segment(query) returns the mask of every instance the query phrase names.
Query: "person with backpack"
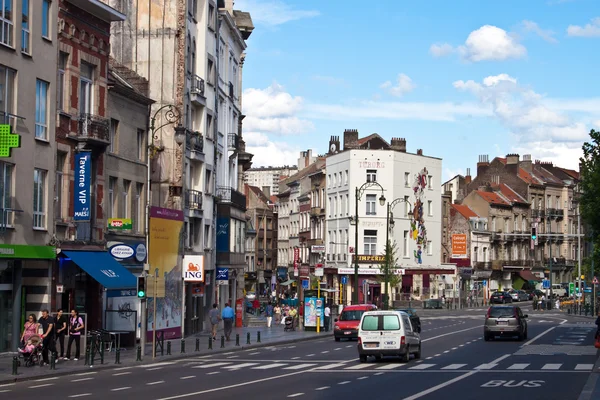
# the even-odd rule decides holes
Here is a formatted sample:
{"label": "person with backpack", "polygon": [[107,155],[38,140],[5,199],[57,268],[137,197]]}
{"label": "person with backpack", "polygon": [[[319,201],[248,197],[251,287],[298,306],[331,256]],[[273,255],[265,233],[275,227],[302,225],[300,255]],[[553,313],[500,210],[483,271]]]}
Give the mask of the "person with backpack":
{"label": "person with backpack", "polygon": [[269,301],[265,311],[266,316],[267,320],[267,327],[270,328],[271,326],[273,317],[274,309],[271,303],[271,301]]}
{"label": "person with backpack", "polygon": [[67,360],[71,359],[70,358],[71,352],[71,346],[74,341],[75,344],[75,356],[74,361],[78,361],[80,357],[80,346],[81,332],[84,328],[84,324],[82,319],[76,310],[71,310],[71,315],[68,328],[69,330],[69,337],[66,356]]}
{"label": "person with backpack", "polygon": [[211,325],[211,333],[213,341],[216,341],[216,338],[218,325],[221,319],[220,314],[218,308],[218,304],[214,303],[212,308],[209,312],[209,318]]}

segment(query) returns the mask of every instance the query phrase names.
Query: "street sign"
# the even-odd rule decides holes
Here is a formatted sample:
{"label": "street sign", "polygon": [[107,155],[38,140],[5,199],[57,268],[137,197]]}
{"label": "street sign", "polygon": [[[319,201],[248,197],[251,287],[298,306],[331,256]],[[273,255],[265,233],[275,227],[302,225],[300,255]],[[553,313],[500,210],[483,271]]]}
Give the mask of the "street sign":
{"label": "street sign", "polygon": [[546,279],[545,278],[542,282],[542,285],[543,289],[550,289],[550,280]]}
{"label": "street sign", "polygon": [[595,286],[596,285],[599,283],[597,277],[594,277],[592,282]]}
{"label": "street sign", "polygon": [[302,288],[305,289],[309,289],[309,280],[302,280]]}
{"label": "street sign", "polygon": [[574,282],[570,282],[569,285],[569,295],[572,296],[575,294],[575,284]]}
{"label": "street sign", "polygon": [[345,285],[346,283],[347,285],[348,280],[348,276],[344,275],[341,278],[341,283]]}

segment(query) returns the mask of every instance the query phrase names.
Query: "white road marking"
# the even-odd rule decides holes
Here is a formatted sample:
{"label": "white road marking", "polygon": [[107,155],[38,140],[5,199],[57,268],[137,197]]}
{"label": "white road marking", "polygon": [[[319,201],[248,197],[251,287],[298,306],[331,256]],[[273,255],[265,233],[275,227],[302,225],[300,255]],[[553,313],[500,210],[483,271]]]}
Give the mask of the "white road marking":
{"label": "white road marking", "polygon": [[112,391],[121,391],[131,389],[131,387],[119,387],[121,388],[116,388],[110,390]]}
{"label": "white road marking", "polygon": [[431,357],[427,357],[426,360],[429,360],[433,358],[434,357],[429,356]]}
{"label": "white road marking", "polygon": [[407,397],[402,400],[415,400],[419,398],[423,397],[438,390],[451,385],[457,382],[467,378],[472,375],[478,373],[476,371],[472,371],[465,374],[459,376],[453,379],[447,381],[440,384],[408,397]]}
{"label": "white road marking", "polygon": [[59,378],[57,377],[52,377],[50,378],[46,378],[34,380],[34,382],[43,382],[56,380]]}
{"label": "white road marking", "polygon": [[114,371],[121,371],[126,370],[134,368],[130,366],[131,367],[122,367],[114,369]]}
{"label": "white road marking", "polygon": [[286,397],[291,398],[298,397],[304,395],[304,393],[296,393],[294,394],[289,395]]}
{"label": "white road marking", "polygon": [[387,365],[386,365],[376,368],[378,370],[389,370],[399,368],[405,365],[403,364],[389,364]]}
{"label": "white road marking", "polygon": [[464,344],[462,344],[457,347],[464,347]]}
{"label": "white road marking", "polygon": [[342,381],[344,382],[339,382],[338,385],[344,385],[352,382],[350,381]]}
{"label": "white road marking", "polygon": [[197,376],[183,376],[185,377],[180,377],[180,380],[184,380],[191,379],[195,378]]}
{"label": "white road marking", "polygon": [[213,375],[221,373],[218,371],[214,372],[207,373],[207,375]]}
{"label": "white road marking", "polygon": [[481,327],[480,326],[476,326],[474,327],[468,328],[447,333],[433,337],[425,339],[424,339],[420,342],[426,342],[440,338],[452,335],[459,333],[464,332],[471,330],[477,329],[481,329]]}
{"label": "white road marking", "polygon": [[342,348],[335,348],[334,351],[338,351],[343,349]]}
{"label": "white road marking", "polygon": [[421,364],[409,368],[409,369],[414,370],[422,370],[430,368],[436,365],[437,364]]}
{"label": "white road marking", "polygon": [[320,391],[325,390],[330,388],[330,386],[322,386],[324,387],[316,388],[315,391]]}
{"label": "white road marking", "polygon": [[578,364],[575,366],[575,370],[592,370],[594,365],[592,364]]}
{"label": "white road marking", "polygon": [[379,372],[374,374],[375,376],[379,376],[385,374],[383,372]]}
{"label": "white road marking", "polygon": [[442,368],[444,370],[453,370],[460,369],[467,365],[468,364],[451,364],[447,366]]}
{"label": "white road marking", "polygon": [[159,367],[171,365],[176,364],[176,362],[161,362],[160,363],[156,363],[145,365],[141,365],[137,367],[141,368],[146,368]]}
{"label": "white road marking", "polygon": [[156,368],[150,368],[146,370],[148,371],[153,371],[163,369],[163,367],[154,367]]}
{"label": "white road marking", "polygon": [[51,386],[55,384],[42,384],[40,385],[28,386],[29,389],[34,389],[44,387]]}
{"label": "white road marking", "polygon": [[128,375],[132,373],[130,372],[120,372],[122,373],[117,373],[113,374],[113,376],[117,376]]}
{"label": "white road marking", "polygon": [[83,373],[75,374],[77,376],[84,376],[97,374],[97,372],[87,372]]}
{"label": "white road marking", "polygon": [[297,370],[305,368],[311,367],[318,364],[299,364],[293,366],[282,368],[285,370]]}
{"label": "white road marking", "polygon": [[4,389],[6,390],[0,390],[0,393],[6,393],[12,391],[8,389]]}
{"label": "white road marking", "polygon": [[443,352],[444,354],[449,353],[449,350],[447,350]]}
{"label": "white road marking", "polygon": [[322,351],[321,354],[325,354],[330,352],[329,351]]}
{"label": "white road marking", "polygon": [[438,357],[442,355],[440,354],[435,354],[434,357]]}
{"label": "white road marking", "polygon": [[507,368],[509,370],[522,370],[527,368],[530,364],[528,363],[516,363]]}
{"label": "white road marking", "polygon": [[354,346],[351,345],[347,345],[346,348],[350,348]]}
{"label": "white road marking", "polygon": [[230,362],[218,362],[218,363],[203,365],[201,365],[193,367],[191,368],[198,369],[203,369],[222,366],[233,364]]}
{"label": "white road marking", "polygon": [[492,369],[498,365],[499,364],[493,363],[485,363],[473,368],[476,370],[487,370]]}
{"label": "white road marking", "polygon": [[253,353],[248,354],[250,355],[257,355],[261,353],[259,352],[255,352]]}
{"label": "white road marking", "polygon": [[542,370],[559,370],[562,365],[563,364],[555,363],[546,363],[542,368]]}
{"label": "white road marking", "polygon": [[280,363],[272,363],[274,364],[269,364],[256,367],[254,367],[251,369],[258,370],[265,370],[279,367],[287,365],[288,364]]}
{"label": "white road marking", "polygon": [[372,366],[372,364],[362,363],[364,364],[360,364],[345,368],[345,370],[358,370],[367,368],[371,368]]}
{"label": "white road marking", "polygon": [[291,360],[296,360],[300,359],[300,357],[292,357]]}
{"label": "white road marking", "polygon": [[234,354],[234,352],[225,352],[227,353],[223,353],[223,355],[227,355]]}
{"label": "white road marking", "polygon": [[257,363],[244,363],[240,364],[232,365],[228,366],[224,366],[223,368],[233,370],[235,370],[248,367],[257,365]]}
{"label": "white road marking", "polygon": [[367,376],[362,376],[362,377],[357,378],[357,380],[362,380],[370,378]]}
{"label": "white road marking", "polygon": [[453,347],[452,350],[455,350],[459,347]]}
{"label": "white road marking", "polygon": [[164,383],[165,381],[161,380],[161,381],[150,382],[146,384],[148,385],[155,385]]}
{"label": "white road marking", "polygon": [[231,357],[226,357],[229,359],[239,358],[239,356],[229,356]]}
{"label": "white road marking", "polygon": [[73,380],[70,381],[72,382],[80,382],[85,381],[92,380],[95,378],[91,378],[87,377],[89,378],[81,378]]}
{"label": "white road marking", "polygon": [[81,393],[83,394],[70,395],[69,398],[76,398],[89,396],[92,394],[90,393]]}
{"label": "white road marking", "polygon": [[308,354],[307,357],[310,357],[316,355],[314,354]]}
{"label": "white road marking", "polygon": [[325,370],[334,369],[342,366],[346,364],[335,363],[334,364],[330,364],[315,368],[315,370]]}

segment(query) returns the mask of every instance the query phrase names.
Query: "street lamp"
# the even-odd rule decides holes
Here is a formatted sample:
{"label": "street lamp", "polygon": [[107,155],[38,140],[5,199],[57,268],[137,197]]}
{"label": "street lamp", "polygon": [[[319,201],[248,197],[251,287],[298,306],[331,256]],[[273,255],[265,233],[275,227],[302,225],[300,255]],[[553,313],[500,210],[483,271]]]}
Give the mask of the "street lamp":
{"label": "street lamp", "polygon": [[388,293],[389,280],[390,276],[389,276],[391,265],[390,266],[391,249],[389,245],[389,233],[391,229],[393,229],[394,224],[394,220],[392,212],[395,206],[400,203],[406,203],[409,205],[408,216],[412,211],[412,204],[406,199],[402,198],[398,198],[387,204],[386,225],[385,257],[384,285],[383,302],[384,300],[384,310],[387,310],[389,306]]}
{"label": "street lamp", "polygon": [[185,142],[186,138],[186,128],[184,127],[180,124],[179,124],[173,129],[175,130],[175,134],[174,138],[176,143],[180,146]]}
{"label": "street lamp", "polygon": [[354,217],[350,217],[351,224],[355,225],[355,236],[354,259],[355,266],[354,275],[354,292],[352,298],[352,303],[356,305],[359,301],[358,290],[359,290],[358,277],[358,272],[359,268],[358,261],[358,240],[359,236],[358,232],[359,226],[358,224],[359,220],[359,202],[364,191],[374,186],[380,187],[382,193],[379,199],[380,206],[384,206],[386,201],[385,197],[383,193],[385,190],[377,181],[373,181],[371,182],[366,182],[359,187],[356,187],[355,194],[355,213]]}

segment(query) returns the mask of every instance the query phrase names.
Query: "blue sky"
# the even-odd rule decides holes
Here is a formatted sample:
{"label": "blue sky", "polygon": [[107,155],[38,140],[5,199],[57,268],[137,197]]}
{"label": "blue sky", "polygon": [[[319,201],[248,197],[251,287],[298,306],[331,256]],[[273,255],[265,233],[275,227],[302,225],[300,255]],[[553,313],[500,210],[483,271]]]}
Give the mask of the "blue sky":
{"label": "blue sky", "polygon": [[600,5],[597,0],[506,0],[502,2],[481,1],[329,0],[236,0],[234,8],[251,12],[255,28],[249,40],[243,74],[244,137],[249,151],[255,154],[254,166],[295,164],[300,150],[312,149],[318,153],[325,153],[330,135],[342,135],[345,128],[358,129],[361,137],[376,132],[388,141],[392,137],[406,137],[409,152],[422,147],[425,154],[443,158],[444,179],[474,168],[479,154],[488,154],[490,158],[515,152],[570,168],[577,168],[582,145],[591,129],[600,129],[600,51]]}

